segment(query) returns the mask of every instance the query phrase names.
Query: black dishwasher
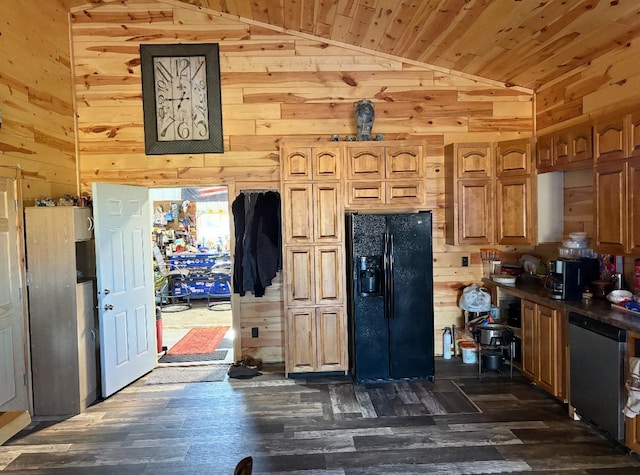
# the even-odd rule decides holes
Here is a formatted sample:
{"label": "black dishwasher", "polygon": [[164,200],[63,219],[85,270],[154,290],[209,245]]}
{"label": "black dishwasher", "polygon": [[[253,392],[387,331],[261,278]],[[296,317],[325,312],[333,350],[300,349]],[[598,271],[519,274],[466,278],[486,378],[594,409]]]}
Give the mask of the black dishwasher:
{"label": "black dishwasher", "polygon": [[624,392],[624,357],[626,349],[626,330],[574,313],[569,313],[570,375],[570,403],[581,418],[592,423],[618,441],[624,441],[624,416],[622,412],[625,403]]}

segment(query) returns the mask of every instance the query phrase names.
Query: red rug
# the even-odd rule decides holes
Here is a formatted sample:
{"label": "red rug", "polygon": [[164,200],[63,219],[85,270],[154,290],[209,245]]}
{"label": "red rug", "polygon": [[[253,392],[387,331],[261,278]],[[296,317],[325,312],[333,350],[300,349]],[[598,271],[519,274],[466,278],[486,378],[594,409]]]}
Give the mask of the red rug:
{"label": "red rug", "polygon": [[167,351],[167,354],[172,355],[199,354],[204,354],[213,353],[229,328],[227,325],[223,327],[201,328],[192,328],[186,335]]}

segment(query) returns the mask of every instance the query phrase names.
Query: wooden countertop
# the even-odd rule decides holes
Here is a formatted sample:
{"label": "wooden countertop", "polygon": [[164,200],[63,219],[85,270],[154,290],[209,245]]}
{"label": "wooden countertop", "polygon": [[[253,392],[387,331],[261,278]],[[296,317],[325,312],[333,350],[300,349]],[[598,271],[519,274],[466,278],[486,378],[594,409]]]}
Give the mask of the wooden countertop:
{"label": "wooden countertop", "polygon": [[483,285],[497,287],[502,292],[552,308],[562,311],[567,315],[571,312],[577,313],[628,331],[640,333],[640,316],[612,308],[610,302],[605,299],[591,299],[589,303],[585,303],[581,300],[571,301],[553,299],[549,297],[549,291],[544,288],[543,280],[521,276],[516,279],[515,285],[501,284],[495,282],[490,279],[483,278]]}

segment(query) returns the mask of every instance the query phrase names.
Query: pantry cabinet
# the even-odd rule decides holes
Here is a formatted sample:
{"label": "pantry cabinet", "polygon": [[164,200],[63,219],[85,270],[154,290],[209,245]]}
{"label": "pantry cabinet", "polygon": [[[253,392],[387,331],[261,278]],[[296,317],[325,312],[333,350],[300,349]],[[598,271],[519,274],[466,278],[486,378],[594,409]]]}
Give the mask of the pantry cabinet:
{"label": "pantry cabinet", "polygon": [[446,180],[445,184],[447,227],[447,242],[456,245],[528,245],[535,244],[536,239],[534,235],[535,209],[533,187],[535,180],[531,173],[531,156],[530,141],[526,139],[493,144],[483,143],[453,144],[445,148],[445,168]]}
{"label": "pantry cabinet", "polygon": [[[347,362],[345,297],[344,228],[344,200],[342,180],[344,154],[340,145],[313,146],[286,144],[281,152],[283,246],[285,307],[285,373],[292,373],[326,371],[347,371]],[[367,158],[358,165],[367,168]]]}
{"label": "pantry cabinet", "polygon": [[522,343],[522,371],[525,376],[533,381],[542,388],[557,398],[563,400],[566,394],[565,371],[566,352],[564,343],[566,332],[561,312],[555,309],[523,299],[521,303]]}
{"label": "pantry cabinet", "polygon": [[25,225],[30,325],[34,412],[36,416],[68,416],[80,413],[97,398],[98,388],[96,347],[97,319],[95,297],[95,255],[89,208],[65,207],[36,207],[25,209]]}

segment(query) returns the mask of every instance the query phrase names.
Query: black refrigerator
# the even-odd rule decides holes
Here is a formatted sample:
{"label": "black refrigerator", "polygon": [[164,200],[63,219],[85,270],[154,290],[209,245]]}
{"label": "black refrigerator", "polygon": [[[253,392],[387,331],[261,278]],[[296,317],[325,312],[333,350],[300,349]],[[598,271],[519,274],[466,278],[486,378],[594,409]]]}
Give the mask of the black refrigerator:
{"label": "black refrigerator", "polygon": [[433,263],[432,258],[432,217],[430,211],[405,214],[365,214],[355,213],[346,215],[350,372],[356,382],[414,379],[434,379]]}

